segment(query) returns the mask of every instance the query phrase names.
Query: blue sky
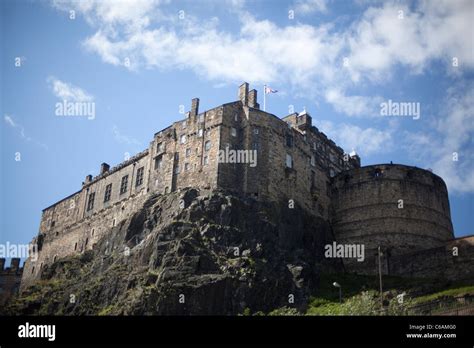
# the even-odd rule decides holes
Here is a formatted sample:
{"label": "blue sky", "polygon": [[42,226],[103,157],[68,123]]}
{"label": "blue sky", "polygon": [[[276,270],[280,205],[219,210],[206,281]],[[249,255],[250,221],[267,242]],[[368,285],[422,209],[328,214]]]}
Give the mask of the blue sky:
{"label": "blue sky", "polygon": [[[154,133],[184,116],[179,113],[180,104],[189,110],[192,97],[199,97],[201,111],[237,99],[237,86],[246,81],[259,90],[259,100],[262,105],[262,90],[265,83],[280,91],[267,97],[267,110],[281,117],[288,114],[292,105],[297,112],[306,108],[313,117],[313,122],[347,151],[355,150],[361,155],[363,165],[392,162],[430,168],[447,182],[450,193],[451,210],[456,236],[472,234],[474,185],[472,143],[474,129],[473,90],[474,48],[473,43],[474,1],[354,1],[332,0],[258,1],[44,1],[6,0],[1,3],[1,142],[0,243],[28,243],[37,233],[42,209],[78,190],[87,174],[97,175],[101,161],[113,165],[146,148]],[[55,115],[55,104],[65,98],[95,103],[95,116],[92,120],[84,116],[60,117]],[[380,104],[388,101],[420,103],[420,118],[380,115]],[[459,159],[453,162],[454,151]]]}

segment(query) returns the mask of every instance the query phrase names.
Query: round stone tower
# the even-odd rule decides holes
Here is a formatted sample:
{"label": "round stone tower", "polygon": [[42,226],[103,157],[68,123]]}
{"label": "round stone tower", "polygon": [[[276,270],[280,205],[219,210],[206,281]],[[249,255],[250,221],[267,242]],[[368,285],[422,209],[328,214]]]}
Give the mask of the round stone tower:
{"label": "round stone tower", "polygon": [[391,164],[382,164],[358,168],[342,172],[332,179],[331,192],[331,221],[337,243],[352,244],[364,244],[366,253],[372,254],[379,245],[393,256],[413,251],[443,246],[446,241],[454,238],[447,189],[443,180],[432,172],[415,167]]}

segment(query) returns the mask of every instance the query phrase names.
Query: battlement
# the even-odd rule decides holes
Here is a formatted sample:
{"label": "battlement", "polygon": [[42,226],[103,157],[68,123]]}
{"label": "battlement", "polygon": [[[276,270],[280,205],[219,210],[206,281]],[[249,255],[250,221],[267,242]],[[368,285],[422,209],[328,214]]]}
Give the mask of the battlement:
{"label": "battlement", "polygon": [[23,271],[23,267],[20,267],[20,258],[12,258],[11,260],[10,267],[5,267],[6,258],[0,258],[0,275],[9,274],[19,274]]}
{"label": "battlement", "polygon": [[3,306],[10,297],[18,293],[23,273],[23,267],[20,267],[20,258],[12,258],[11,260],[10,267],[5,268],[5,258],[0,258],[0,306]]}

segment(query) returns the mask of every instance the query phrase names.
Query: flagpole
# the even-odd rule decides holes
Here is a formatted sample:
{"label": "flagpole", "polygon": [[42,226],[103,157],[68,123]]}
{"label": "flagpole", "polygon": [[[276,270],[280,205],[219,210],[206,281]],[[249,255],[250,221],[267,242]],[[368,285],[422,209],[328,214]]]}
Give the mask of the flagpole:
{"label": "flagpole", "polygon": [[266,111],[266,84],[264,85],[263,98],[263,111]]}

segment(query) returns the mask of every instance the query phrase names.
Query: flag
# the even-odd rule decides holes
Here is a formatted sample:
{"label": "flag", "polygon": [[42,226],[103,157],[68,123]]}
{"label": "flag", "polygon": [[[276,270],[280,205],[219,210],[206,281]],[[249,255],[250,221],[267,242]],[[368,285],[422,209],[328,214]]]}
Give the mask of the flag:
{"label": "flag", "polygon": [[276,93],[278,92],[278,90],[274,90],[271,88],[266,86],[265,89],[265,94]]}

